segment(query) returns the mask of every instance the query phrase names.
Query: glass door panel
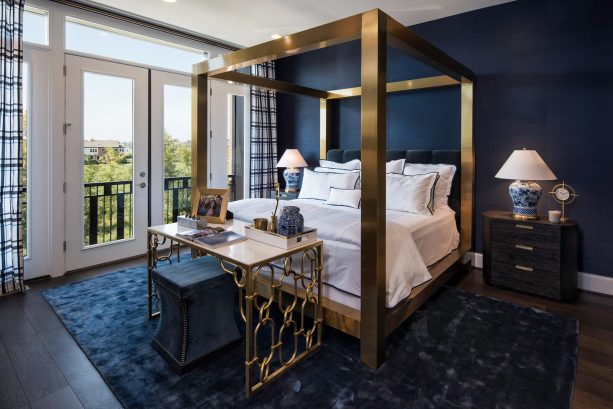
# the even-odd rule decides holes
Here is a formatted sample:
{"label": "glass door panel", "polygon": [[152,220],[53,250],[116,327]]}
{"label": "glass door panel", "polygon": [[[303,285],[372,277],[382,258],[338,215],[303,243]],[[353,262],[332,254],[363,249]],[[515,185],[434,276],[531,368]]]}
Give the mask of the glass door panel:
{"label": "glass door panel", "polygon": [[88,72],[83,72],[83,135],[84,214],[84,247],[120,240],[133,238],[133,177],[132,148],[134,144],[134,79]]}
{"label": "glass door panel", "polygon": [[129,257],[144,253],[148,211],[148,188],[147,184],[148,150],[147,108],[148,104],[147,75],[146,69],[81,57],[67,55],[67,62],[67,131],[67,250],[66,265],[68,271]]}
{"label": "glass door panel", "polygon": [[191,213],[191,76],[152,70],[151,75],[151,181],[151,225],[157,225],[176,222],[177,216]]}
{"label": "glass door panel", "polygon": [[191,214],[191,91],[189,87],[164,84],[163,89],[163,118],[164,122],[163,139],[164,157],[163,161],[164,175],[164,223],[171,223],[176,221],[178,215]]}

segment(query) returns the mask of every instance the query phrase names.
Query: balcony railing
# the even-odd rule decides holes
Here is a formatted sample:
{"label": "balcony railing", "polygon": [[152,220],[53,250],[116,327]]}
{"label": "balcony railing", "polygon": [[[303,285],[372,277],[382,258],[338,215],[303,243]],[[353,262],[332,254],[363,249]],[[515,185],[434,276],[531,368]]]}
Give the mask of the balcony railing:
{"label": "balcony railing", "polygon": [[191,214],[191,177],[169,177],[164,179],[164,223],[172,223],[177,221],[177,216],[180,215]]}
{"label": "balcony railing", "polygon": [[[133,211],[133,181],[114,181],[112,182],[97,182],[84,184],[84,245],[94,245],[132,237]],[[171,223],[176,221],[179,214],[191,213],[191,177],[170,177],[164,179],[164,190],[163,194],[164,206],[164,223]]]}
{"label": "balcony railing", "polygon": [[115,181],[111,182],[96,182],[84,184],[84,239],[85,245],[93,245],[132,237],[133,194],[132,187],[132,181]]}

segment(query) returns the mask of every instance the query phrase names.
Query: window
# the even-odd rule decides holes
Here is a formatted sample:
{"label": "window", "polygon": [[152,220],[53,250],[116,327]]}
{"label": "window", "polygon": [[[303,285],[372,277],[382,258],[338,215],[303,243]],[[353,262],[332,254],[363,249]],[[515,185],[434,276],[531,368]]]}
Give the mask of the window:
{"label": "window", "polygon": [[191,89],[186,87],[164,84],[163,93],[163,125],[164,129],[163,133],[164,153],[163,163],[164,175],[164,220],[166,224],[176,221],[178,214],[191,214]]}
{"label": "window", "polygon": [[152,66],[191,73],[193,64],[203,61],[206,53],[202,50],[193,49],[129,32],[73,18],[67,18],[66,25],[66,49],[69,50],[91,54]]}
{"label": "window", "polygon": [[38,9],[26,5],[23,18],[23,40],[26,42],[43,45],[48,45],[48,12],[44,10]]}

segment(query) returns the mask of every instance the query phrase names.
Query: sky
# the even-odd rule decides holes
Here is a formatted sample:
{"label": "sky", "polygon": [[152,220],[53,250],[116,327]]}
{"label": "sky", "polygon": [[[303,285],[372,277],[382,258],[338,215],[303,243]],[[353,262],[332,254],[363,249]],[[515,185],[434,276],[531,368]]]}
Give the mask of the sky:
{"label": "sky", "polygon": [[[134,38],[68,21],[66,25],[66,49],[159,67],[190,73],[192,64],[202,61],[205,57],[201,54],[138,38]],[[118,140],[122,142],[131,142],[133,135],[133,104],[147,103],[147,101],[133,101],[133,92],[134,84],[132,79],[85,72],[83,80],[84,88],[84,139]],[[165,85],[163,90],[164,98],[164,128],[174,137],[182,141],[188,141],[191,137],[191,93],[189,88]],[[24,41],[47,44],[47,17],[27,12],[24,15]]]}

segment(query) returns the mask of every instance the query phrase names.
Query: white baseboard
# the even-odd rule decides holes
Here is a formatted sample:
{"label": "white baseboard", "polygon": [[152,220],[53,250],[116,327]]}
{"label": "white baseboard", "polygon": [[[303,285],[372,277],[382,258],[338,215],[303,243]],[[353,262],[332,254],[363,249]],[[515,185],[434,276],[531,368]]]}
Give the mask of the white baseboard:
{"label": "white baseboard", "polygon": [[473,267],[478,268],[483,268],[483,257],[482,253],[470,252],[468,252],[464,255],[463,262],[466,263],[470,261]]}
{"label": "white baseboard", "polygon": [[587,291],[610,295],[613,295],[613,278],[605,276],[603,276],[587,273],[579,272],[579,288]]}
{"label": "white baseboard", "polygon": [[[613,278],[589,273],[579,272],[578,284],[579,288],[587,291],[609,295],[613,295]],[[464,262],[472,261],[472,266],[476,268],[483,268],[483,253],[469,252],[464,257]]]}

